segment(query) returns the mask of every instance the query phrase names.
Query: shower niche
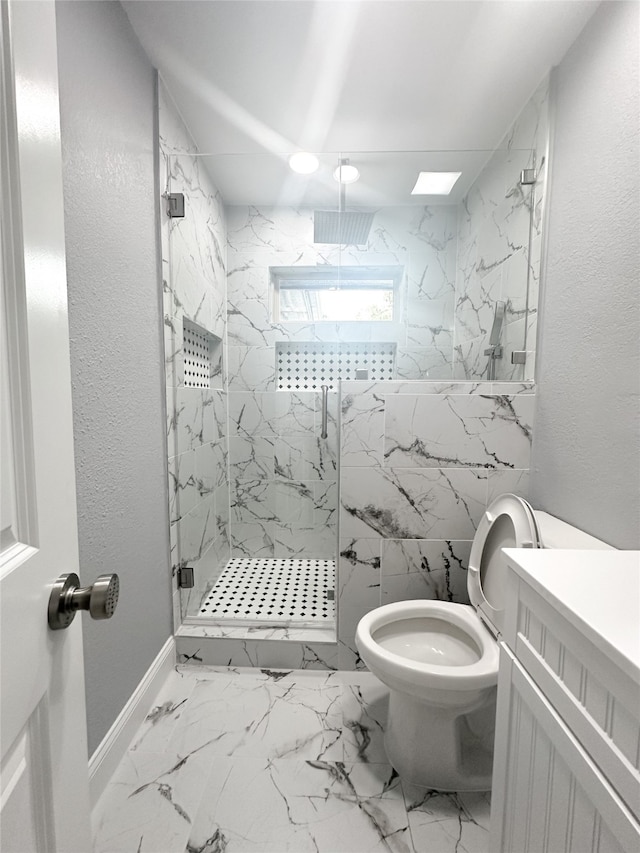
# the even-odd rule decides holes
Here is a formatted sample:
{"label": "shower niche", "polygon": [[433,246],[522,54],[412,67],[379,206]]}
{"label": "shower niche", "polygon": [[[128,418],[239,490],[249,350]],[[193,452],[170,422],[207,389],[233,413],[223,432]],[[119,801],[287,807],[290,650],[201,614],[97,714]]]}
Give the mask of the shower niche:
{"label": "shower niche", "polygon": [[395,376],[395,362],[396,344],[383,342],[345,343],[299,342],[278,342],[275,349],[276,361],[276,388],[280,391],[303,392],[320,390],[324,384],[329,391],[337,391],[339,381],[354,379],[376,381],[392,380]]}
{"label": "shower niche", "polygon": [[205,389],[214,388],[221,389],[223,373],[223,352],[222,339],[183,317],[183,365],[184,385],[188,388],[201,388]]}

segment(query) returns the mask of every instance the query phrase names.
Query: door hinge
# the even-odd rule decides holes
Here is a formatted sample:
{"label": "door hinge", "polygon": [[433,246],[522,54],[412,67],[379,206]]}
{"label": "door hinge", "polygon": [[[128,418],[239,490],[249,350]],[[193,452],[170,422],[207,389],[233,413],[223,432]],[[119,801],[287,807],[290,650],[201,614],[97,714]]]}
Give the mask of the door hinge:
{"label": "door hinge", "polygon": [[183,567],[178,570],[178,588],[194,588],[194,569],[191,567]]}
{"label": "door hinge", "polygon": [[183,193],[170,193],[166,195],[168,202],[167,214],[170,218],[183,218],[185,215],[185,201]]}

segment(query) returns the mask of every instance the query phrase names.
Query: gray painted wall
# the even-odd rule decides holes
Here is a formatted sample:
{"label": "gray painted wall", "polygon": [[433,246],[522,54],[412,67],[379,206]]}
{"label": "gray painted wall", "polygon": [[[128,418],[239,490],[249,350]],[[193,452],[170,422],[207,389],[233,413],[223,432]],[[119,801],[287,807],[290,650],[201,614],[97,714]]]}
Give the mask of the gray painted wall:
{"label": "gray painted wall", "polygon": [[121,600],[111,622],[93,622],[83,615],[89,747],[93,752],[172,631],[165,446],[164,384],[156,211],[156,76],[118,2],[60,2],[57,8],[66,231],[81,579],[91,583],[99,573],[117,571],[121,579]]}
{"label": "gray painted wall", "polygon": [[640,192],[638,43],[640,7],[637,3],[603,2],[556,71],[556,123],[548,223],[548,247],[543,306],[543,326],[533,450],[531,498],[535,505],[620,548],[640,548],[640,461],[639,410],[640,354],[639,348]]}

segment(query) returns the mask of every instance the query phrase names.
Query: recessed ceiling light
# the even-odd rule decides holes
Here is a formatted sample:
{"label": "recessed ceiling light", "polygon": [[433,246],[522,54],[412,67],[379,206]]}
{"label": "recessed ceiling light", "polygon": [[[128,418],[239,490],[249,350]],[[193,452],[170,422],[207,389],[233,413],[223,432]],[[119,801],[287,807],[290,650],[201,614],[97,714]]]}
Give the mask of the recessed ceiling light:
{"label": "recessed ceiling light", "polygon": [[291,169],[298,174],[311,174],[317,170],[319,166],[319,160],[314,154],[306,152],[298,152],[292,155],[291,155],[288,162]]}
{"label": "recessed ceiling light", "polygon": [[451,191],[456,182],[461,175],[461,172],[430,172],[420,171],[416,183],[411,193],[417,195],[448,195]]}
{"label": "recessed ceiling light", "polygon": [[343,163],[336,168],[333,174],[334,179],[338,182],[344,184],[349,184],[358,180],[360,176],[359,170],[355,166],[351,165],[348,163]]}

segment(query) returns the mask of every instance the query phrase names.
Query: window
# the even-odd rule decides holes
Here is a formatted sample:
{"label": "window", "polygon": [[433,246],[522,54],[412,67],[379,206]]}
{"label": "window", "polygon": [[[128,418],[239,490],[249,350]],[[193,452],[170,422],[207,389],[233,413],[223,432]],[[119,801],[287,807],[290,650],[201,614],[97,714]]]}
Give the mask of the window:
{"label": "window", "polygon": [[402,278],[402,267],[336,267],[327,265],[311,267],[270,267],[272,294],[272,318],[274,322],[346,322],[361,321],[366,322],[393,321],[395,317],[399,284]]}

